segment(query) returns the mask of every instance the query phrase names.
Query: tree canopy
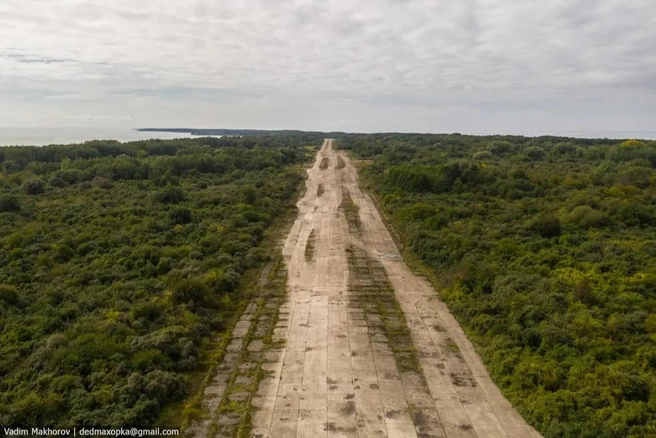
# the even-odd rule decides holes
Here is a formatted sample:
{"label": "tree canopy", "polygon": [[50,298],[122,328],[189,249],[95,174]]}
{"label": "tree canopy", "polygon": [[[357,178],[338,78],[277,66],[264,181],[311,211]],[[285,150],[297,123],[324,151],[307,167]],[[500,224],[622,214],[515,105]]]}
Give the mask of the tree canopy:
{"label": "tree canopy", "polygon": [[344,137],[337,144],[363,160],[362,180],[373,189],[408,247],[434,273],[439,292],[478,348],[495,382],[526,419],[547,437],[656,437],[656,240],[652,228],[656,223],[656,142],[541,137],[383,134]]}
{"label": "tree canopy", "polygon": [[224,330],[242,296],[238,290],[245,272],[270,257],[259,246],[269,225],[283,212],[292,208],[308,156],[307,139],[277,136],[252,139],[220,138],[122,143],[107,141],[88,142],[80,145],[0,148],[4,161],[0,178],[0,424],[6,427],[70,427],[74,426],[151,427],[168,404],[181,401],[187,392],[189,373],[198,369],[208,339]]}

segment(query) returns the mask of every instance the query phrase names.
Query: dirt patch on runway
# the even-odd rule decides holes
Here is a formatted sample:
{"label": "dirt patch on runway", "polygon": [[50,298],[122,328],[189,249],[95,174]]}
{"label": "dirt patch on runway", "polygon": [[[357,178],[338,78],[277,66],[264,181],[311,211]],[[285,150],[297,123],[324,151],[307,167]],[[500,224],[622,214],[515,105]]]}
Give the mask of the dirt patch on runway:
{"label": "dirt patch on runway", "polygon": [[315,230],[313,229],[310,233],[306,242],[305,253],[305,257],[306,261],[313,261],[314,259],[315,254],[316,234]]}

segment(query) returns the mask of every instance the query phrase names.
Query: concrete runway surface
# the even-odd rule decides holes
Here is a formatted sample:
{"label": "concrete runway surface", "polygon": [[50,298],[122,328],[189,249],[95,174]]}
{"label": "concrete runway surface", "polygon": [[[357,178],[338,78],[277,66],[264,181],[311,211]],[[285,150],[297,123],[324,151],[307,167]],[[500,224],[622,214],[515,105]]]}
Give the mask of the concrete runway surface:
{"label": "concrete runway surface", "polygon": [[[288,270],[288,301],[281,306],[276,333],[285,343],[268,366],[271,376],[263,380],[255,397],[252,436],[257,437],[507,437],[512,438],[539,437],[503,396],[491,380],[482,362],[455,319],[427,280],[414,274],[406,265],[372,200],[360,190],[356,171],[347,154],[333,150],[333,140],[325,141],[308,173],[307,191],[298,203],[299,214],[284,245],[283,254]],[[399,346],[391,345],[380,316],[359,305],[353,294],[357,287],[370,290],[377,284],[391,285],[390,292],[405,316],[414,349],[414,357],[420,366],[418,372],[400,370],[395,352]],[[358,217],[347,220],[343,197],[349,197]]]}

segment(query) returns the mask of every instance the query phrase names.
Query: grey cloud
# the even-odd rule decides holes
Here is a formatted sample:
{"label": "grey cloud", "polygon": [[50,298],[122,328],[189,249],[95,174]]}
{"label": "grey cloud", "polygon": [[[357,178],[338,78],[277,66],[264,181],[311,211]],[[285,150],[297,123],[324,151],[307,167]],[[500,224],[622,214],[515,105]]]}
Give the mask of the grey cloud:
{"label": "grey cloud", "polygon": [[29,64],[33,63],[52,64],[59,63],[76,62],[71,59],[65,59],[51,58],[46,56],[40,57],[31,56],[27,54],[13,53],[6,54],[0,54],[0,56],[10,59],[12,59],[20,63],[24,63]]}
{"label": "grey cloud", "polygon": [[[486,112],[496,111],[506,127],[514,123],[513,111],[535,110],[537,118],[565,123],[553,113],[574,107],[582,124],[594,124],[603,107],[622,107],[631,114],[631,100],[638,98],[643,109],[653,103],[652,92],[656,83],[656,4],[650,0],[528,0],[406,0],[327,0],[284,0],[277,2],[250,0],[235,2],[152,0],[61,0],[55,3],[38,0],[7,0],[0,8],[0,29],[7,29],[0,42],[0,100],[11,99],[32,102],[30,108],[45,102],[29,90],[48,90],[48,107],[75,102],[87,114],[105,114],[101,104],[134,106],[135,119],[147,118],[148,105],[160,105],[155,113],[164,121],[179,125],[182,113],[192,125],[203,107],[203,118],[221,125],[226,120],[269,123],[283,119],[288,127],[311,122],[308,110],[317,111],[317,102],[332,102],[328,107],[351,114],[347,117],[324,116],[326,120],[344,120],[343,125],[367,126],[359,112],[368,109],[374,125],[412,113],[414,121],[394,121],[400,127],[425,123],[423,130],[431,130],[432,117],[416,117],[416,112],[430,110],[443,115],[442,121],[457,125],[456,112],[468,123],[484,125],[490,121]],[[33,118],[34,110],[27,110],[11,119]],[[266,108],[278,112],[272,119],[257,112]],[[224,105],[231,105],[238,113],[226,118]]]}

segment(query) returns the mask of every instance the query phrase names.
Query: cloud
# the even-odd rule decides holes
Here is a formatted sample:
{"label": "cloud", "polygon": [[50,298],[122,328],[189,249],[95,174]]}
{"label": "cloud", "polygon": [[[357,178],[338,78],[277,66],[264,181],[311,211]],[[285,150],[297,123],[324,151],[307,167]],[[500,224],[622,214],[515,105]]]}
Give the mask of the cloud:
{"label": "cloud", "polygon": [[29,55],[21,54],[10,53],[5,55],[5,57],[11,59],[15,60],[20,63],[29,63],[27,64],[36,63],[51,64],[56,63],[60,63],[73,62],[72,60],[60,59],[45,57],[30,57]]}
{"label": "cloud", "polygon": [[134,118],[130,115],[120,116],[115,115],[99,114],[80,114],[78,115],[72,115],[66,116],[66,118],[76,120],[90,121],[101,120],[131,120]]}
{"label": "cloud", "polygon": [[[243,111],[240,120],[251,121],[260,108],[286,107],[274,119],[295,127],[295,107],[315,108],[315,102],[330,101],[351,113],[344,120],[361,120],[353,113],[368,107],[376,115],[383,106],[395,115],[410,109],[450,111],[457,107],[477,110],[531,108],[542,111],[539,117],[548,117],[560,103],[571,109],[589,106],[590,115],[607,105],[631,108],[629,98],[641,97],[644,107],[651,105],[656,84],[656,25],[656,3],[649,0],[555,0],[547,2],[511,0],[359,0],[302,0],[219,2],[207,0],[114,0],[110,2],[95,0],[9,0],[0,7],[0,26],[7,34],[0,41],[0,97],[73,112],[67,104],[85,105],[84,111],[98,114],[98,99],[105,99],[107,107],[138,107],[147,112],[147,103],[177,102],[181,108],[201,107],[218,112],[227,103]],[[164,124],[180,121],[182,111],[161,112],[157,110]],[[34,117],[28,112],[11,120]],[[214,123],[219,125],[226,119],[218,116]],[[324,120],[342,120],[340,115]]]}

